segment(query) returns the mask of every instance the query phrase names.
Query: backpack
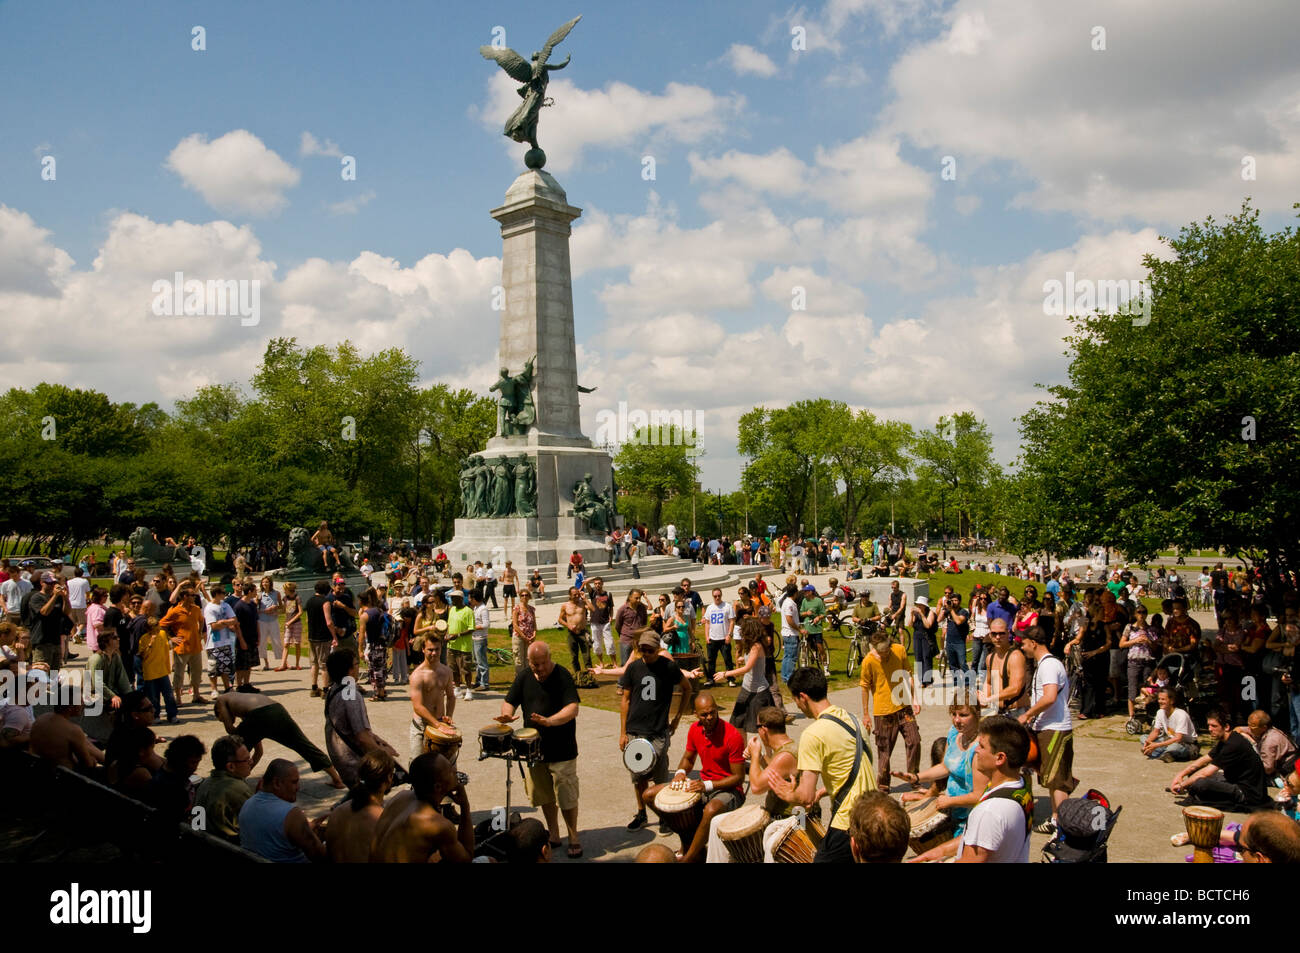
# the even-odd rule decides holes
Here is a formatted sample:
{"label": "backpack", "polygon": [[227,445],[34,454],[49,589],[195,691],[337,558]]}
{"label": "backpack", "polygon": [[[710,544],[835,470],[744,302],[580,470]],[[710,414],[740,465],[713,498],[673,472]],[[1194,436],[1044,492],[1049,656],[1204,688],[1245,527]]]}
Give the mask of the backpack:
{"label": "backpack", "polygon": [[390,647],[394,644],[398,636],[399,630],[390,613],[386,611],[382,613],[381,640],[385,646]]}

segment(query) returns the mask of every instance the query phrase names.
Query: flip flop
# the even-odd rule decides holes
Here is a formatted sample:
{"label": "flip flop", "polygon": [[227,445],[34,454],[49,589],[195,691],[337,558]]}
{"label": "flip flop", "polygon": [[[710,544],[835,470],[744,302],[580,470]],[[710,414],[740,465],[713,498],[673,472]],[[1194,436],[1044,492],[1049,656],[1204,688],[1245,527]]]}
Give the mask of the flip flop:
{"label": "flip flop", "polygon": [[572,859],[582,858],[583,854],[583,850],[581,845],[570,844],[567,850],[567,856]]}
{"label": "flip flop", "polygon": [[559,848],[563,845],[561,840],[555,840],[553,841],[549,841],[549,846],[554,850]]}

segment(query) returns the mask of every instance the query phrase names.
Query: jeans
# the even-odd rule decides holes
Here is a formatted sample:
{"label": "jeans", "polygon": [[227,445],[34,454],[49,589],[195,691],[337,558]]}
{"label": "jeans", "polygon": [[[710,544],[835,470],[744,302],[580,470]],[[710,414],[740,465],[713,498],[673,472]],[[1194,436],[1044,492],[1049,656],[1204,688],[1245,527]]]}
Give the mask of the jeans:
{"label": "jeans", "polygon": [[143,668],[143,661],[142,657],[138,655],[133,655],[133,662],[129,676],[132,687],[143,690],[144,689]]}
{"label": "jeans", "polygon": [[640,579],[641,577],[639,568],[639,564],[636,562],[632,562],[632,575],[634,579]]}
{"label": "jeans", "polygon": [[[593,667],[591,648],[585,632],[576,634],[566,629],[568,646],[571,656],[572,672],[575,676],[580,672]],[[579,663],[584,656],[586,661],[585,667]]]}
{"label": "jeans", "polygon": [[487,653],[488,640],[484,638],[474,638],[473,643],[473,653],[477,668],[477,685],[485,690],[489,689],[489,665]]}
{"label": "jeans", "polygon": [[[1199,755],[1197,747],[1185,742],[1178,743],[1166,744],[1155,748],[1146,756],[1151,759],[1158,759],[1167,754],[1177,761],[1191,761]],[[1158,745],[1169,736],[1163,734],[1154,742]]]}
{"label": "jeans", "polygon": [[945,638],[945,652],[948,669],[952,671],[967,671],[966,652],[966,639]]}
{"label": "jeans", "polygon": [[972,655],[970,666],[981,675],[984,673],[986,657],[992,652],[992,646],[987,639],[973,639]]}
{"label": "jeans", "polygon": [[709,640],[707,644],[707,658],[704,668],[706,678],[711,681],[716,670],[716,662],[719,652],[723,655],[727,671],[733,667],[733,662],[730,641],[725,639],[723,640]]}
{"label": "jeans", "polygon": [[783,654],[781,669],[781,678],[783,682],[788,682],[796,667],[798,651],[798,636],[782,636]]}
{"label": "jeans", "polygon": [[169,721],[177,717],[177,705],[176,698],[173,692],[171,681],[166,677],[143,682],[143,690],[148,697],[155,710],[158,711],[161,697],[166,707],[166,716]]}
{"label": "jeans", "polygon": [[617,647],[620,666],[626,665],[632,653],[633,645],[629,643],[625,643],[620,640]]}

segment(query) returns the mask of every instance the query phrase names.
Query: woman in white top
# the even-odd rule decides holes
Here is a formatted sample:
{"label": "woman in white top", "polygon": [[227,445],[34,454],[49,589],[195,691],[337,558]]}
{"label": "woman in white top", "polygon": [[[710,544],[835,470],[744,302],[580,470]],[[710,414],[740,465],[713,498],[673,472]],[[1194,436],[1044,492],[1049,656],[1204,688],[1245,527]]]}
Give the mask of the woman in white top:
{"label": "woman in white top", "polygon": [[971,667],[982,675],[985,655],[991,650],[991,645],[987,640],[989,625],[987,610],[989,602],[989,594],[987,589],[980,589],[972,598],[970,614],[973,644]]}

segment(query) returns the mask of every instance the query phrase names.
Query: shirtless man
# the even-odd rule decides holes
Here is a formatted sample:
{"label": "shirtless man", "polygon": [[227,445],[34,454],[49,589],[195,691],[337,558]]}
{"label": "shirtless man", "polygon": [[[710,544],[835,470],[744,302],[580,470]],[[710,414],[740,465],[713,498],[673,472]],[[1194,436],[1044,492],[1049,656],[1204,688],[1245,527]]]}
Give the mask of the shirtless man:
{"label": "shirtless man", "polygon": [[[263,755],[263,740],[268,738],[297,753],[313,771],[326,771],[334,787],[340,789],[346,786],[325,753],[308,739],[283,706],[266,695],[229,692],[217,697],[214,704],[214,714],[230,734],[238,734],[252,751],[250,769],[257,766]],[[242,719],[239,725],[234,724],[236,718]]]}
{"label": "shirtless man", "polygon": [[[83,707],[80,697],[76,695],[36,718],[30,732],[29,750],[32,754],[61,766],[84,772],[104,762],[104,755],[89,739],[76,721],[82,715]],[[68,689],[59,689],[60,694]]]}
{"label": "shirtless man", "polygon": [[326,521],[322,521],[318,529],[311,538],[311,542],[316,546],[321,553],[323,566],[327,572],[329,568],[329,557],[333,556],[335,569],[341,571],[341,565],[334,539]]}
{"label": "shirtless man", "polygon": [[513,607],[516,603],[518,592],[518,571],[513,568],[511,561],[507,560],[502,574],[503,596],[503,608],[508,619]]}
{"label": "shirtless man", "polygon": [[359,783],[353,790],[351,798],[334,809],[328,817],[324,835],[329,860],[334,863],[368,863],[374,842],[376,825],[382,813],[384,799],[392,785],[396,762],[385,750],[377,749],[370,752],[363,758],[358,771]]}
{"label": "shirtless man", "polygon": [[[568,645],[571,656],[571,668],[574,675],[593,667],[590,644],[587,639],[588,619],[588,610],[579,589],[572,587],[568,590],[568,601],[559,608],[558,626],[566,630]],[[579,665],[582,657],[587,661],[585,666]]]}
{"label": "shirtless man", "polygon": [[[394,863],[428,863],[437,855],[444,862],[469,863],[473,859],[474,831],[468,799],[451,763],[441,754],[426,753],[412,761],[409,769],[411,788],[393,797],[383,810],[375,828],[375,841],[370,855],[371,862]],[[460,813],[459,827],[453,826],[437,807],[447,795],[452,798]]]}
{"label": "shirtless man", "polygon": [[408,687],[413,713],[409,734],[410,758],[412,762],[425,752],[423,740],[425,727],[437,721],[451,726],[457,698],[455,693],[451,669],[440,661],[443,640],[434,633],[422,637],[424,661],[411,673]]}

